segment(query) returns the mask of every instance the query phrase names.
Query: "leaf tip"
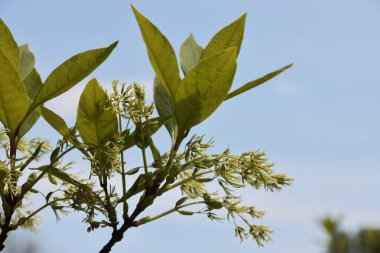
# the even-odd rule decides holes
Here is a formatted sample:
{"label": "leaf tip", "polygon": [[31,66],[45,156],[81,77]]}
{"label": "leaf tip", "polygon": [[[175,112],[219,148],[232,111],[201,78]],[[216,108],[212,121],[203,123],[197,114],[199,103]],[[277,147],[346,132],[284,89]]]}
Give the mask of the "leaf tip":
{"label": "leaf tip", "polygon": [[118,40],[116,41],[109,46],[109,48],[113,50],[118,44],[120,42]]}
{"label": "leaf tip", "polygon": [[139,12],[131,2],[130,4],[131,8],[134,13],[135,16],[141,13],[139,13]]}

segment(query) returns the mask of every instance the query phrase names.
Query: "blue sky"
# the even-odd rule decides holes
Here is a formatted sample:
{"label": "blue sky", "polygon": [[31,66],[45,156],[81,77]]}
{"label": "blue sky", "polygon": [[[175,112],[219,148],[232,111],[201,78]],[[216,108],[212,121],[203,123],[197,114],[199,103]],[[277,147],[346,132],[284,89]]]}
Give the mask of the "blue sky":
{"label": "blue sky", "polygon": [[[259,249],[253,242],[240,243],[234,236],[232,225],[212,222],[202,217],[191,218],[179,216],[167,217],[153,224],[131,231],[113,252],[149,252],[153,250],[170,253],[211,252],[316,253],[322,251],[324,237],[315,220],[326,214],[345,216],[345,224],[348,230],[367,225],[380,226],[380,188],[378,182],[380,175],[380,133],[379,107],[380,79],[378,72],[380,53],[380,2],[376,0],[271,0],[142,0],[131,2],[164,32],[177,50],[191,31],[203,47],[215,32],[244,13],[248,13],[245,37],[238,62],[239,67],[234,83],[235,88],[266,73],[293,62],[295,67],[268,83],[222,105],[217,112],[204,123],[193,129],[193,133],[202,134],[215,139],[216,151],[229,146],[234,153],[258,149],[267,151],[278,171],[285,172],[296,180],[293,186],[278,193],[268,193],[248,190],[243,193],[247,201],[268,212],[262,223],[270,225],[275,232],[274,241]],[[120,39],[119,46],[104,64],[89,77],[96,77],[107,87],[114,79],[142,82],[151,95],[153,74],[140,33],[127,1],[72,0],[60,1],[35,0],[31,1],[0,0],[0,15],[11,29],[19,43],[28,43],[36,56],[38,70],[44,78],[59,64],[75,53],[107,45]],[[96,252],[108,238],[109,231],[86,233],[81,214],[73,214],[56,223],[50,213],[44,213],[39,233],[33,236],[28,232],[16,232],[11,239],[16,243],[21,238],[42,243],[40,252]],[[48,107],[55,109],[70,123],[74,122],[78,98],[84,86],[84,81],[68,94],[49,103]],[[43,135],[53,141],[59,136],[42,121],[29,135]],[[165,131],[160,131],[157,140],[164,149],[170,140]],[[170,203],[171,196],[159,203],[157,210]],[[77,167],[86,166],[81,161]]]}

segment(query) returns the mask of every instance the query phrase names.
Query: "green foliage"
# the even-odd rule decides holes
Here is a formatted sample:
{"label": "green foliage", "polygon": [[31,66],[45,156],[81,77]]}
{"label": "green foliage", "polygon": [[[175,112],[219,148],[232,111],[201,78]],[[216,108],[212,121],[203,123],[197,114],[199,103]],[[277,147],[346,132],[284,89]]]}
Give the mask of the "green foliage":
{"label": "green foliage", "polygon": [[174,98],[180,81],[179,71],[177,59],[173,48],[168,40],[161,32],[157,27],[132,6],[133,11],[140,28],[144,41],[147,47],[148,55],[151,62],[152,66],[156,73],[158,79],[162,84],[165,89],[172,98]]}
{"label": "green foliage", "polygon": [[[18,46],[9,29],[0,18],[0,120],[4,128],[0,128],[0,145],[4,153],[0,158],[0,193],[2,209],[0,213],[0,252],[4,247],[4,243],[8,236],[8,233],[19,228],[37,229],[38,222],[37,214],[49,206],[57,217],[59,212],[66,213],[64,203],[65,199],[63,189],[73,187],[81,189],[88,195],[94,194],[88,186],[89,182],[84,182],[67,172],[71,164],[63,164],[62,157],[75,148],[68,145],[68,141],[72,143],[77,143],[76,138],[60,140],[57,146],[51,154],[49,163],[36,168],[31,168],[39,161],[40,157],[50,152],[51,148],[47,142],[39,138],[34,138],[28,141],[23,139],[24,135],[34,126],[41,114],[63,135],[68,135],[70,131],[62,119],[53,112],[43,107],[43,103],[60,95],[68,90],[88,75],[106,59],[115,47],[117,42],[106,48],[97,49],[78,54],[65,62],[53,71],[43,83],[34,65],[35,59],[27,44]],[[45,204],[35,210],[31,210],[26,200],[29,195],[40,195],[46,200]],[[46,195],[38,190],[38,184],[44,178],[48,179],[51,184],[56,186],[56,190],[47,193]]]}
{"label": "green foliage", "polygon": [[326,253],[380,253],[380,229],[376,228],[363,228],[356,232],[352,233],[345,231],[341,228],[341,220],[339,219],[328,217],[324,217],[320,222],[328,237],[326,248]]}
{"label": "green foliage", "polygon": [[[55,214],[72,210],[82,212],[89,232],[101,228],[112,228],[112,233],[109,241],[100,252],[110,252],[114,244],[121,240],[128,229],[143,225],[173,213],[189,216],[194,215],[204,215],[213,220],[230,220],[235,226],[235,233],[241,240],[251,237],[260,245],[269,240],[271,231],[268,227],[257,224],[256,220],[263,217],[264,213],[253,206],[244,204],[238,190],[246,187],[275,191],[291,184],[292,180],[283,174],[275,172],[265,152],[257,150],[233,155],[227,148],[222,154],[213,154],[209,150],[214,143],[196,135],[186,140],[192,128],[206,120],[226,100],[251,89],[271,79],[290,67],[290,65],[249,83],[230,93],[237,66],[236,61],[243,41],[246,14],[222,29],[213,37],[204,49],[195,40],[193,35],[189,36],[180,49],[180,65],[185,77],[180,77],[178,62],[175,52],[169,41],[156,26],[132,6],[133,11],[140,29],[155,76],[154,87],[154,104],[147,103],[145,89],[137,83],[128,85],[114,81],[111,92],[107,92],[96,79],[90,79],[80,97],[75,125],[70,128],[60,116],[42,105],[47,101],[61,95],[82,80],[103,62],[117,46],[116,42],[107,47],[88,51],[75,55],[56,68],[43,83],[34,65],[34,57],[27,45],[18,46],[9,30],[1,20],[0,29],[4,34],[0,41],[0,119],[6,129],[1,132],[0,139],[7,158],[0,162],[0,190],[3,210],[0,217],[1,234],[0,241],[3,245],[8,233],[20,227],[35,228],[37,213],[49,206]],[[51,148],[41,139],[21,140],[41,115],[62,137],[50,155],[50,162],[42,166],[34,164],[40,156],[49,152]],[[62,158],[72,150],[78,150],[89,163],[88,175],[82,179],[70,172],[72,163],[63,164]],[[143,212],[147,212],[155,200],[170,191],[177,191],[178,199],[166,212],[140,217]],[[164,124],[169,132],[171,145],[169,150],[160,150],[155,143],[155,135]],[[30,194],[41,194],[47,203],[33,211],[27,210],[23,200]],[[133,168],[128,167],[136,157],[126,157],[124,151],[136,147],[141,154],[141,165]],[[39,192],[37,183],[45,177],[57,189],[46,194]],[[24,153],[22,157],[17,157],[17,151]],[[24,184],[19,184],[19,179],[25,179]],[[154,116],[156,108],[160,117]],[[130,204],[137,200],[136,207]]]}
{"label": "green foliage", "polygon": [[182,70],[186,76],[194,67],[198,65],[203,49],[196,41],[192,33],[189,36],[182,45],[180,49],[180,62]]}
{"label": "green foliage", "polygon": [[[143,37],[151,64],[156,74],[154,82],[154,98],[158,113],[161,117],[174,116],[166,125],[174,145],[177,137],[185,135],[188,130],[203,121],[212,114],[223,101],[247,91],[271,79],[292,66],[292,64],[246,84],[233,92],[229,93],[233,80],[236,68],[236,59],[240,51],[244,33],[246,14],[222,29],[215,35],[204,49],[197,43],[191,33],[180,48],[180,57],[181,67],[185,75],[183,79],[178,81],[179,76],[177,62],[173,49],[168,40],[158,28],[132,6]],[[235,50],[234,57],[230,54]]]}
{"label": "green foliage", "polygon": [[228,25],[219,31],[210,41],[203,51],[201,55],[200,60],[201,61],[205,60],[226,49],[232,47],[236,48],[236,56],[238,56],[240,51],[241,46],[243,39],[245,26],[246,14],[244,14],[238,19],[232,23]]}
{"label": "green foliage", "polygon": [[54,112],[43,106],[41,108],[41,114],[44,119],[59,133],[64,137],[68,134],[69,134],[70,130],[65,121],[58,115]]}
{"label": "green foliage", "polygon": [[0,53],[0,87],[1,91],[0,96],[0,120],[3,124],[5,128],[10,129],[12,136],[16,130],[24,118],[29,107],[29,99],[26,92],[25,88],[19,74],[17,70],[14,66],[9,60],[4,52],[3,48],[1,48]]}
{"label": "green foliage", "polygon": [[0,21],[0,32],[1,36],[0,41],[0,47],[5,55],[6,57],[15,69],[17,70],[20,64],[19,59],[19,49],[17,44],[11,32],[1,18]]}
{"label": "green foliage", "polygon": [[118,129],[118,126],[116,114],[109,110],[104,110],[104,108],[109,106],[109,100],[107,95],[96,79],[91,79],[86,86],[80,98],[78,109],[77,126],[80,134],[85,144],[91,147],[96,147],[101,145],[116,133]]}
{"label": "green foliage", "polygon": [[159,115],[162,117],[170,117],[170,118],[165,124],[166,127],[171,137],[172,143],[174,145],[176,139],[178,134],[178,130],[177,123],[175,117],[173,117],[175,114],[175,106],[174,102],[168,94],[165,89],[160,82],[156,76],[154,79],[154,83],[153,88],[155,105]]}
{"label": "green foliage", "polygon": [[[19,53],[20,61],[19,72],[22,79],[25,80],[34,68],[35,60],[35,58],[33,54],[29,49],[28,45],[26,44],[19,46]],[[39,89],[34,89],[32,90],[36,91]],[[31,96],[29,95],[29,91],[28,94],[30,98]]]}
{"label": "green foliage", "polygon": [[48,77],[45,81],[44,84],[38,92],[31,106],[31,110],[44,103],[62,94],[70,89],[82,80],[87,76],[101,64],[111,53],[116,46],[118,42],[115,42],[108,47],[92,50],[87,51],[76,55],[72,57],[63,63],[54,70]]}
{"label": "green foliage", "polygon": [[236,69],[236,48],[228,48],[216,54],[210,58],[202,62],[188,73],[181,82],[175,97],[175,104],[176,112],[175,117],[178,125],[179,133],[184,132],[188,130],[192,127],[200,123],[210,116],[219,106],[223,102],[231,87]]}

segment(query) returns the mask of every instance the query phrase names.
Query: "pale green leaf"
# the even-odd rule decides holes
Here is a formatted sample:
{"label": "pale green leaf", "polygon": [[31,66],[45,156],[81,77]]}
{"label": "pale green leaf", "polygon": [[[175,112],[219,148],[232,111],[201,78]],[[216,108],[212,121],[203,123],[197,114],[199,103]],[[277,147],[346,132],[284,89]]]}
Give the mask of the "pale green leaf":
{"label": "pale green leaf", "polygon": [[237,50],[236,56],[238,56],[240,51],[241,46],[244,34],[245,25],[246,17],[246,13],[238,19],[225,27],[218,32],[210,41],[202,53],[200,60],[201,61],[205,60],[211,57],[221,51],[234,46]]}
{"label": "pale green leaf", "polygon": [[32,70],[26,78],[25,78],[23,82],[27,93],[29,98],[33,101],[35,98],[39,90],[43,84],[43,83],[39,74],[34,67]]}
{"label": "pale green leaf", "polygon": [[41,106],[41,114],[42,116],[49,125],[51,126],[59,133],[63,136],[66,136],[69,132],[70,130],[65,121],[58,115],[54,112],[43,106]]}
{"label": "pale green leaf", "polygon": [[85,144],[95,147],[101,145],[112,137],[118,130],[117,115],[111,110],[105,108],[110,106],[110,102],[106,93],[96,79],[91,79],[86,86],[80,98],[77,117],[77,126],[81,136]]}
{"label": "pale green leaf", "polygon": [[180,131],[185,131],[200,123],[212,114],[224,100],[228,93],[231,87],[236,69],[236,48],[229,48],[200,63],[199,65],[189,72],[181,82],[180,86],[176,95],[176,99],[175,103],[176,107],[176,120]]}
{"label": "pale green leaf", "polygon": [[158,78],[163,85],[167,92],[173,97],[176,93],[180,80],[178,64],[174,49],[173,48],[168,40],[161,32],[158,28],[139,12],[132,6],[133,11],[140,28],[143,39],[145,43],[150,61],[153,68]]}
{"label": "pale green leaf", "polygon": [[35,58],[33,54],[29,49],[28,45],[26,44],[19,46],[19,53],[20,61],[19,72],[22,79],[23,80],[25,80],[34,68],[35,60]]}
{"label": "pale green leaf", "polygon": [[293,63],[282,68],[268,74],[260,78],[253,81],[249,82],[236,90],[228,94],[228,95],[225,100],[227,100],[241,94],[264,83],[280,74],[284,71],[292,67],[293,65]]}
{"label": "pale green leaf", "polygon": [[180,62],[182,70],[183,71],[185,75],[189,72],[196,66],[198,65],[200,57],[203,51],[203,49],[196,41],[192,33],[189,36],[182,45],[180,49]]}
{"label": "pale green leaf", "polygon": [[15,69],[18,70],[19,66],[19,51],[18,46],[11,32],[1,18],[0,19],[0,47],[3,51],[3,52]]}
{"label": "pale green leaf", "polygon": [[167,129],[171,137],[173,143],[174,143],[177,137],[178,130],[176,121],[175,120],[175,106],[173,100],[168,94],[156,76],[154,79],[154,84],[153,88],[154,92],[154,100],[156,108],[160,117],[172,117],[164,124]]}
{"label": "pale green leaf", "polygon": [[115,42],[108,47],[104,48],[95,49],[80,53],[72,57],[56,68],[48,77],[39,91],[32,105],[30,110],[31,110],[51,99],[56,97],[67,91],[82,80],[98,67],[111,53],[116,46],[118,42]]}
{"label": "pale green leaf", "polygon": [[22,81],[17,71],[6,56],[0,47],[0,113],[0,121],[3,123],[4,127],[10,129],[14,133],[18,126],[25,116],[27,111],[29,107],[29,100]]}

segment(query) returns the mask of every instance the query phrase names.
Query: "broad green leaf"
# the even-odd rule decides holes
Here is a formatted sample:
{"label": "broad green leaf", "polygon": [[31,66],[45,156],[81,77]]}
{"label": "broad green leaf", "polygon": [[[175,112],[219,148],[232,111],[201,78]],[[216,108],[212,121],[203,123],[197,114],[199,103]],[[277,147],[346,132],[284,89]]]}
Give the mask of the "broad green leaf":
{"label": "broad green leaf", "polygon": [[4,127],[10,129],[13,133],[16,131],[17,127],[24,118],[29,107],[29,100],[22,81],[17,71],[6,56],[0,47],[0,113],[0,121],[3,123]]}
{"label": "broad green leaf", "polygon": [[228,94],[228,95],[225,100],[231,99],[232,98],[260,85],[275,77],[280,74],[284,71],[292,67],[293,65],[293,63],[282,68],[268,74],[260,78],[253,81],[249,82],[236,90]]}
{"label": "broad green leaf", "polygon": [[228,93],[231,87],[236,69],[236,48],[229,48],[200,63],[199,65],[189,72],[181,82],[180,86],[176,95],[176,99],[175,103],[176,107],[176,120],[178,125],[179,131],[183,132],[200,123],[212,114],[224,100]]}
{"label": "broad green leaf", "polygon": [[19,46],[19,53],[20,61],[19,72],[22,79],[23,80],[25,80],[34,68],[35,60],[35,58],[33,54],[29,49],[28,45],[26,44]]}
{"label": "broad green leaf", "polygon": [[173,48],[168,40],[161,32],[158,28],[139,12],[132,6],[132,8],[141,31],[142,36],[147,48],[148,56],[150,60],[152,66],[158,78],[163,85],[163,86],[171,97],[174,97],[180,81],[179,71],[177,59]]}
{"label": "broad green leaf", "polygon": [[106,107],[109,107],[110,103],[107,94],[96,79],[91,79],[86,86],[80,98],[78,109],[77,124],[78,129],[83,140],[87,145],[95,147],[101,145],[112,137],[118,130],[117,115],[111,110],[106,110]]}
{"label": "broad green leaf", "polygon": [[246,17],[246,13],[238,19],[225,27],[216,34],[211,40],[203,51],[199,61],[205,60],[220,52],[221,51],[231,47],[235,47],[237,49],[236,58],[239,54],[244,34],[245,25]]}
{"label": "broad green leaf", "polygon": [[38,120],[40,116],[40,113],[39,113],[36,108],[33,112],[31,112],[23,122],[19,130],[18,135],[18,139],[20,140],[35,124]]}
{"label": "broad green leaf", "polygon": [[171,137],[173,143],[174,143],[177,137],[178,130],[176,121],[175,120],[175,106],[173,100],[168,94],[156,76],[154,79],[154,84],[153,88],[154,92],[154,100],[156,108],[160,117],[172,117],[164,124],[167,129]]}
{"label": "broad green leaf", "polygon": [[196,41],[192,33],[189,36],[182,45],[180,49],[180,62],[182,70],[183,71],[185,75],[189,72],[196,66],[198,65],[200,57],[203,51],[203,49]]}
{"label": "broad green leaf", "polygon": [[59,133],[63,136],[66,136],[69,132],[70,130],[65,121],[58,115],[54,112],[43,106],[41,106],[41,114],[42,116],[46,121],[49,124]]}
{"label": "broad green leaf", "polygon": [[118,42],[115,42],[108,47],[91,50],[84,52],[78,54],[72,57],[56,68],[48,77],[39,91],[30,109],[30,111],[49,100],[50,100],[58,96],[67,91],[82,80],[98,67],[111,53],[116,46]]}
{"label": "broad green leaf", "polygon": [[3,51],[3,52],[15,69],[18,70],[19,66],[19,51],[18,46],[11,32],[1,18],[0,19],[0,47]]}
{"label": "broad green leaf", "polygon": [[[34,67],[26,78],[25,78],[23,82],[28,96],[31,101],[33,101],[38,91],[42,85],[42,81],[38,73]],[[18,133],[18,138],[21,139],[35,124],[38,120],[40,116],[39,110],[37,110],[38,108],[35,109],[35,110],[31,112],[23,122]],[[20,67],[23,63],[22,61]]]}

